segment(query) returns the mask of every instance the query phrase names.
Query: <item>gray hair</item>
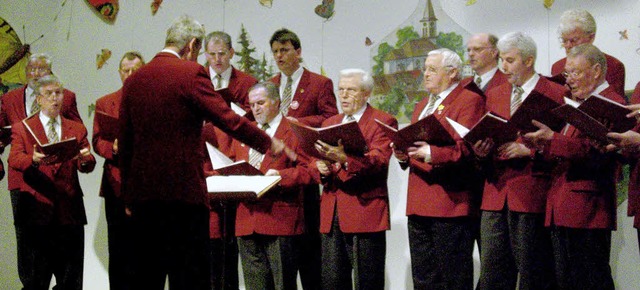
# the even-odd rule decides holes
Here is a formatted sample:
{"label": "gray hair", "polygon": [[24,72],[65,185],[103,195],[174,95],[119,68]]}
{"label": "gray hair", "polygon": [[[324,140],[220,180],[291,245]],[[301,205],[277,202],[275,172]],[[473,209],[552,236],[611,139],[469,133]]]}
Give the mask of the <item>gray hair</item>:
{"label": "gray hair", "polygon": [[572,32],[574,30],[579,28],[583,31],[588,34],[596,34],[596,23],[594,18],[588,11],[580,9],[574,9],[572,10],[568,10],[563,13],[560,18],[560,24],[558,28],[558,34],[561,36],[566,33]]}
{"label": "gray hair", "polygon": [[602,69],[602,77],[606,76],[607,68],[607,62],[604,53],[595,46],[591,44],[583,44],[574,47],[570,49],[569,54],[568,52],[567,57],[576,57],[580,56],[584,57],[587,62],[591,65],[599,64]]}
{"label": "gray hair", "polygon": [[344,69],[340,71],[340,78],[344,78],[353,77],[357,76],[360,77],[360,88],[366,91],[369,92],[373,91],[374,83],[373,79],[369,73],[361,69],[355,68],[350,68],[348,69]]}
{"label": "gray hair", "polygon": [[462,68],[462,61],[459,55],[451,50],[446,48],[441,48],[439,49],[433,50],[428,53],[428,56],[435,55],[442,55],[442,66],[445,68],[453,68],[457,69],[457,74],[455,79],[458,80],[461,78]]}
{"label": "gray hair", "polygon": [[512,49],[517,49],[519,54],[523,60],[529,57],[533,57],[534,62],[537,56],[537,49],[535,41],[528,35],[521,32],[512,32],[505,35],[498,41],[497,45],[499,52],[504,52],[508,51]]}
{"label": "gray hair", "polygon": [[39,60],[40,60],[44,61],[51,71],[52,66],[52,62],[51,58],[48,54],[44,53],[35,53],[29,56],[29,63]]}
{"label": "gray hair", "polygon": [[201,44],[203,39],[205,35],[205,31],[203,26],[196,20],[190,16],[184,15],[176,19],[168,30],[165,42],[165,46],[174,46],[182,50],[191,40],[195,38],[198,44]]}
{"label": "gray hair", "polygon": [[60,88],[64,88],[63,84],[58,77],[53,74],[50,74],[38,79],[35,83],[34,91],[40,94],[40,89],[45,86],[53,84],[57,84]]}
{"label": "gray hair", "polygon": [[232,41],[230,35],[225,32],[221,31],[215,31],[210,33],[206,36],[204,44],[207,45],[212,41],[216,42],[221,41],[226,45],[228,49],[232,49]]}
{"label": "gray hair", "polygon": [[269,81],[264,81],[266,82],[261,82],[254,85],[250,88],[249,92],[259,89],[265,89],[267,93],[267,97],[273,101],[277,101],[279,104],[280,100],[279,89],[273,82]]}

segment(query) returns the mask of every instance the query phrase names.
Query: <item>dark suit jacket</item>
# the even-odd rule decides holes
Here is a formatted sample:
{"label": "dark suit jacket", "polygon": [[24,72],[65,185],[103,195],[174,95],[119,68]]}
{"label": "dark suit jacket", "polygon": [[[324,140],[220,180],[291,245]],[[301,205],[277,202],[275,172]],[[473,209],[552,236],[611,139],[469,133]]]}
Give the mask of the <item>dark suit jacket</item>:
{"label": "dark suit jacket", "polygon": [[[607,69],[606,80],[609,84],[614,90],[617,94],[623,97],[625,96],[624,89],[625,91],[625,69],[624,64],[614,57],[605,53],[607,64]],[[566,57],[561,59],[554,63],[551,70],[551,74],[554,76],[559,74],[563,72],[566,62]]]}
{"label": "dark suit jacket", "polygon": [[[278,170],[282,179],[277,188],[276,188],[257,199],[252,201],[244,201],[239,203],[236,216],[236,236],[244,236],[256,233],[266,235],[277,235],[281,236],[298,235],[304,233],[303,195],[304,187],[313,183],[307,168],[309,159],[303,152],[298,152],[298,161],[292,162],[283,155],[274,157],[267,151],[260,166],[260,171],[265,173],[270,169]],[[289,123],[284,116],[275,133],[274,137],[285,141],[286,145],[292,148],[297,148],[299,143],[290,127]],[[232,158],[237,161],[242,160],[249,161],[249,147],[235,140],[232,147]]]}
{"label": "dark suit jacket", "polygon": [[[603,153],[592,147],[586,137],[572,126],[568,125],[565,134],[555,133],[549,146],[545,149],[544,153],[559,160],[558,164],[553,173],[553,182],[547,200],[545,225],[550,226],[559,226],[584,229],[616,229],[616,192],[615,181],[617,163],[612,153]],[[625,99],[615,93],[603,94],[603,96],[619,103],[624,103]]]}
{"label": "dark suit jacket", "polygon": [[[102,137],[101,125],[97,122],[97,118],[94,117],[92,144],[96,153],[105,159],[103,169],[103,173],[100,190],[100,196],[111,196],[120,197],[121,194],[120,189],[121,183],[120,170],[118,166],[117,155],[113,155],[113,141],[107,140]],[[122,97],[122,89],[104,96],[96,100],[96,111],[101,111],[112,116],[117,117],[119,116],[119,110]]]}
{"label": "dark suit jacket", "polygon": [[120,113],[119,157],[122,181],[122,194],[126,203],[137,203],[149,201],[174,202],[208,205],[209,199],[206,193],[203,165],[203,151],[201,131],[205,119],[227,132],[233,137],[263,152],[270,148],[271,140],[265,133],[250,122],[234,113],[215,90],[205,68],[195,62],[182,60],[170,53],[161,52],[149,63],[141,68],[125,81]]}
{"label": "dark suit jacket", "polygon": [[[27,117],[25,103],[25,93],[26,85],[8,92],[2,96],[0,110],[0,126],[7,126],[12,125],[22,120]],[[80,116],[77,109],[76,98],[75,93],[69,90],[65,89],[64,92],[63,102],[61,112],[62,117],[82,123]],[[8,176],[8,189],[10,190],[17,189],[22,179],[22,175],[9,167]]]}
{"label": "dark suit jacket", "polygon": [[[391,141],[383,132],[380,127],[375,121],[375,118],[390,126],[397,128],[397,120],[392,116],[368,105],[358,123],[360,129],[367,143],[368,151],[363,157],[348,155],[346,169],[341,167],[326,179],[321,179],[316,166],[316,159],[312,160],[313,175],[317,182],[323,182],[323,189],[320,208],[321,213],[320,228],[320,233],[329,233],[333,222],[334,210],[338,211],[341,231],[345,233],[359,233],[378,232],[390,229],[389,204],[387,182],[389,160],[392,153],[390,145]],[[323,122],[322,127],[334,125],[342,122],[345,114],[340,114],[329,118]]]}
{"label": "dark suit jacket", "polygon": [[[543,158],[539,155],[533,155],[529,157],[508,160],[500,160],[493,158],[482,166],[487,179],[485,183],[482,199],[481,210],[499,211],[504,208],[505,202],[511,211],[530,213],[543,213],[545,208],[547,192],[550,185],[552,162]],[[510,101],[512,86],[509,82],[487,92],[487,98],[486,109],[502,116],[510,116]],[[566,88],[545,78],[541,77],[533,90],[561,104],[564,103],[563,97],[568,94]],[[522,143],[520,139],[515,142]]]}
{"label": "dark suit jacket", "polygon": [[[234,67],[232,67],[231,77],[230,78],[228,88],[228,94],[223,95],[228,104],[234,102],[243,108],[247,112],[245,116],[252,120],[253,118],[248,99],[248,95],[250,88],[259,82],[254,77],[239,70]],[[221,130],[216,128],[215,132],[219,150],[228,155],[233,139]]]}
{"label": "dark suit jacket", "polygon": [[[32,166],[33,147],[37,142],[21,121],[12,125],[12,133],[13,141],[8,161],[11,168],[25,177],[20,183],[18,189],[22,192],[18,202],[16,224],[61,225],[79,225],[86,224],[86,219],[83,202],[83,194],[79,182],[77,172],[89,173],[94,169],[96,161],[93,155],[80,159],[79,158],[56,164],[48,165],[43,164],[36,168]],[[80,148],[90,148],[86,129],[83,124],[64,118],[61,119],[62,140],[74,137],[78,140]],[[48,143],[45,130],[37,114],[26,120],[27,125],[31,128],[38,139],[43,144]]]}
{"label": "dark suit jacket", "polygon": [[[470,150],[459,136],[455,135],[457,139],[457,145],[443,147],[431,146],[431,162],[427,163],[413,159],[410,160],[410,168],[406,214],[430,217],[446,217],[475,216],[479,213],[481,182],[477,177],[478,173],[470,160]],[[449,124],[444,117],[447,117],[470,129],[484,114],[485,103],[481,95],[465,89],[459,83],[455,89],[448,95],[434,113],[442,124]],[[427,105],[429,99],[425,98],[416,105],[411,121],[413,123],[417,121],[422,111]]]}
{"label": "dark suit jacket", "polygon": [[[337,114],[336,99],[334,92],[333,84],[330,79],[305,69],[304,70],[293,97],[287,116],[291,116],[308,125],[314,127],[319,127],[325,119]],[[280,85],[281,74],[278,74],[270,80],[277,85]]]}

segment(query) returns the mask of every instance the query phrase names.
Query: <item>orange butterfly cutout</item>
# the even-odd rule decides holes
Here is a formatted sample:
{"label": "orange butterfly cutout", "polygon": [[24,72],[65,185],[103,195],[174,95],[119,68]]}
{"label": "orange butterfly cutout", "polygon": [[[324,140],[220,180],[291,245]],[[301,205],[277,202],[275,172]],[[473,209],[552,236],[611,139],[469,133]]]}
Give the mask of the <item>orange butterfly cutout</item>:
{"label": "orange butterfly cutout", "polygon": [[620,40],[626,40],[630,39],[628,37],[628,30],[626,29],[622,31],[619,31],[620,36]]}
{"label": "orange butterfly cutout", "polygon": [[163,0],[153,0],[153,2],[151,4],[151,9],[152,15],[155,15],[157,12],[161,4],[162,4]]}
{"label": "orange butterfly cutout", "polygon": [[109,49],[103,48],[105,49],[102,49],[100,54],[97,54],[96,61],[97,69],[101,69],[108,59],[111,57],[112,53]]}

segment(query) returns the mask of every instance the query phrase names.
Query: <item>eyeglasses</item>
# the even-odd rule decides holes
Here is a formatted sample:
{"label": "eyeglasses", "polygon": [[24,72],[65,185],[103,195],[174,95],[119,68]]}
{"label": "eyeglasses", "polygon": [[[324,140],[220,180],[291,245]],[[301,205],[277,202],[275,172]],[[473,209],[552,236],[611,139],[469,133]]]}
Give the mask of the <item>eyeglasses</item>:
{"label": "eyeglasses", "polygon": [[566,79],[570,78],[575,79],[581,77],[584,73],[583,71],[579,70],[575,70],[571,71],[566,71],[562,72],[562,74],[565,78]]}
{"label": "eyeglasses", "polygon": [[478,53],[484,51],[486,49],[492,48],[490,47],[468,47],[467,50],[468,53],[474,52],[472,53]]}
{"label": "eyeglasses", "polygon": [[56,99],[60,99],[64,96],[64,92],[62,88],[54,90],[46,90],[41,92],[40,95],[47,99],[51,100]]}
{"label": "eyeglasses", "polygon": [[31,67],[27,69],[28,74],[29,73],[39,73],[37,72],[44,73],[49,73],[50,71],[50,69],[49,68],[39,67]]}

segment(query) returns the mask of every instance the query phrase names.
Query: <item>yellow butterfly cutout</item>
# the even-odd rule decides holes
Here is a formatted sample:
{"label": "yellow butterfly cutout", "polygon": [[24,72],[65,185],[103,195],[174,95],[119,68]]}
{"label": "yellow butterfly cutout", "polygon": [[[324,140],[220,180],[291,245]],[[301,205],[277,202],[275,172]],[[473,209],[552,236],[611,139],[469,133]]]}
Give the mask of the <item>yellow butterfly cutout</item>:
{"label": "yellow butterfly cutout", "polygon": [[97,69],[101,69],[108,59],[111,57],[112,53],[109,49],[103,48],[105,49],[102,49],[100,54],[97,54],[96,61]]}

